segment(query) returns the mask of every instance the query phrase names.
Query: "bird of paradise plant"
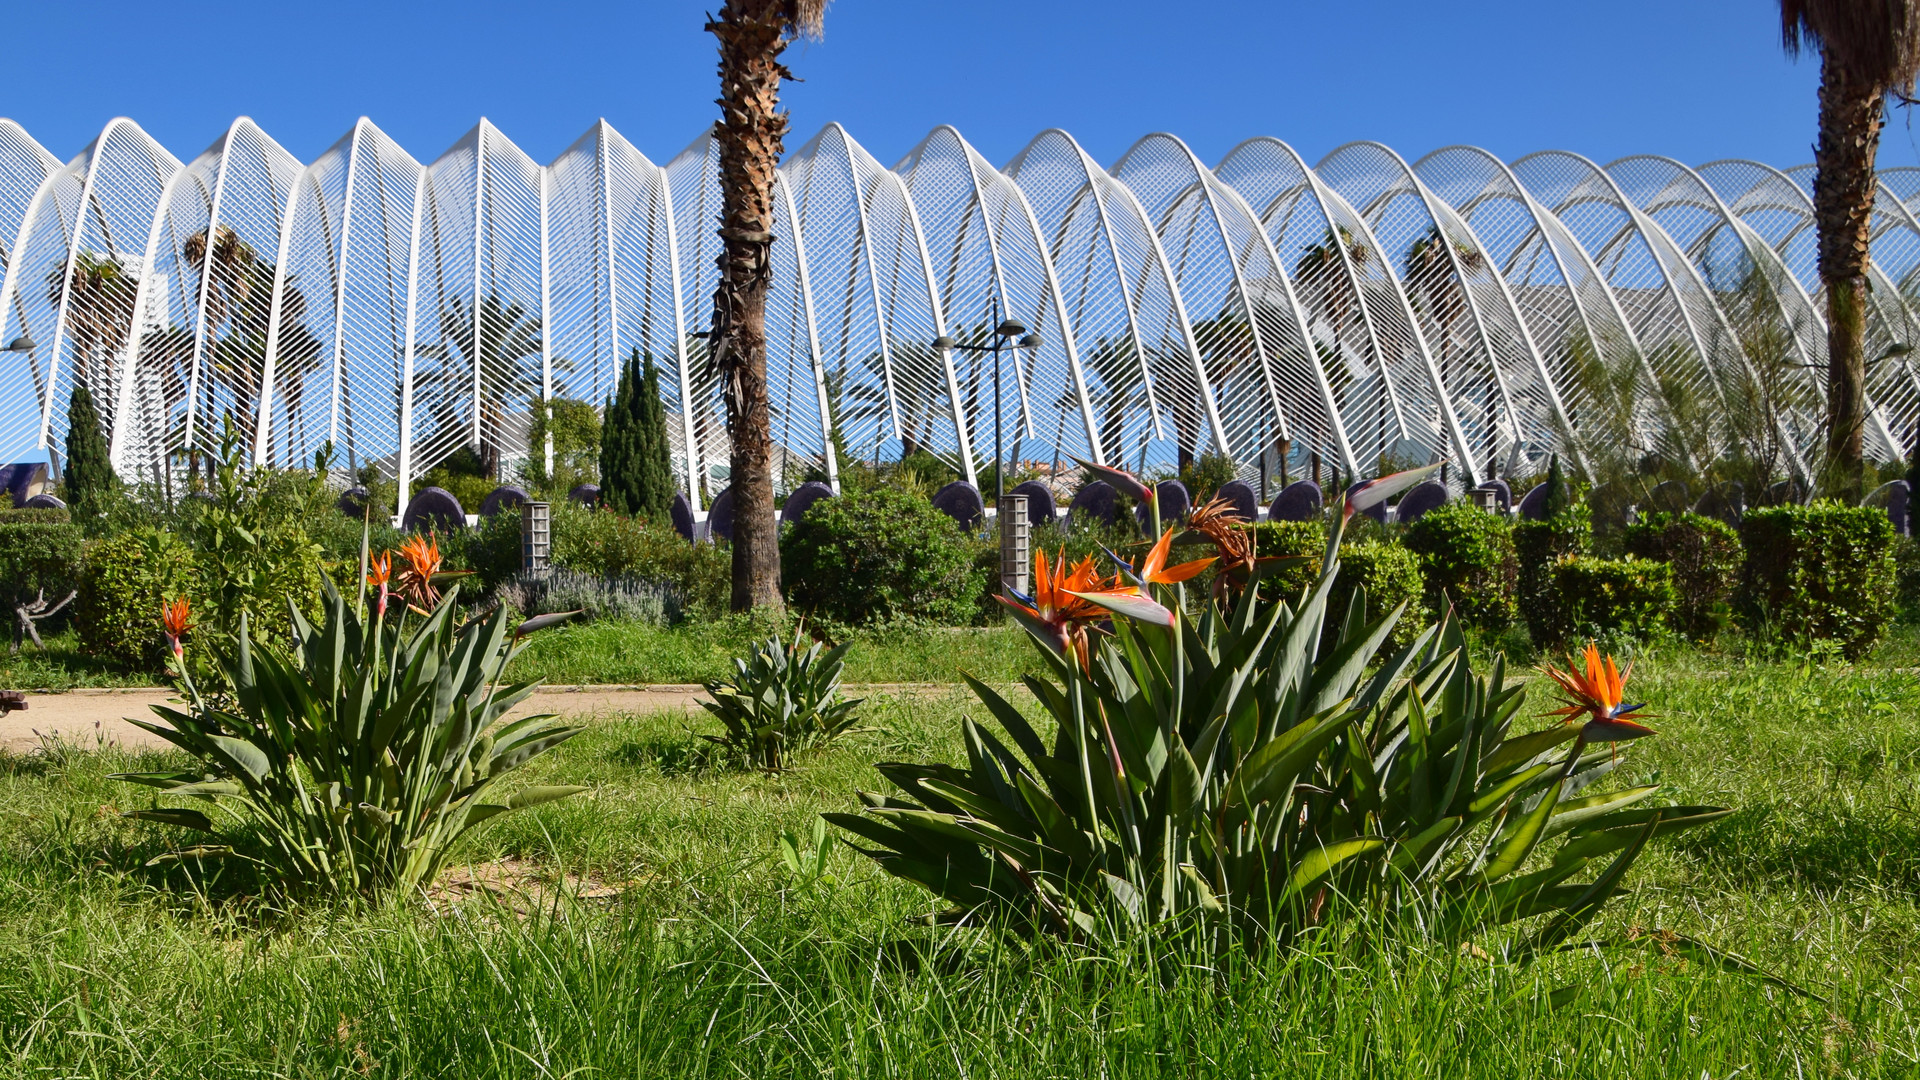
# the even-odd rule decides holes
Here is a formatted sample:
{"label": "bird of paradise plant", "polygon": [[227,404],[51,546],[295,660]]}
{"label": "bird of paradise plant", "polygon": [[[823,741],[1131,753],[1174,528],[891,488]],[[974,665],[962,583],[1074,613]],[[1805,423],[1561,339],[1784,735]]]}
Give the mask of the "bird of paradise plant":
{"label": "bird of paradise plant", "polygon": [[1603,658],[1595,644],[1589,641],[1584,652],[1585,673],[1581,675],[1570,654],[1565,672],[1546,664],[1542,670],[1563,690],[1562,707],[1542,714],[1565,717],[1569,722],[1581,715],[1589,717],[1580,728],[1579,740],[1583,743],[1605,742],[1614,743],[1650,736],[1657,733],[1638,722],[1653,715],[1639,712],[1645,704],[1623,705],[1623,686],[1631,674],[1631,661],[1625,673],[1619,670],[1611,654]]}
{"label": "bird of paradise plant", "polygon": [[175,664],[184,665],[184,647],[182,640],[191,629],[189,602],[184,596],[162,605],[160,621]]}
{"label": "bird of paradise plant", "polygon": [[[1048,660],[1052,677],[1023,680],[1056,727],[1050,742],[997,690],[967,677],[1002,735],[965,720],[966,762],[958,765],[889,762],[877,766],[899,794],[862,794],[863,813],[826,815],[885,870],[934,892],[951,905],[936,918],[1097,940],[1164,927],[1196,931],[1215,946],[1288,940],[1345,901],[1407,914],[1409,924],[1456,941],[1522,923],[1517,956],[1557,948],[1594,918],[1651,839],[1724,817],[1721,807],[1654,806],[1652,785],[1594,793],[1588,788],[1613,768],[1608,752],[1586,748],[1572,724],[1516,732],[1527,689],[1506,679],[1503,659],[1477,673],[1458,625],[1444,618],[1394,655],[1382,652],[1402,610],[1368,622],[1362,590],[1323,635],[1345,519],[1430,473],[1416,469],[1356,490],[1333,527],[1318,581],[1298,598],[1270,600],[1253,587],[1211,597],[1192,618],[1154,598],[1175,599],[1162,546],[1125,571],[1136,583],[1121,588],[1084,561],[1065,571],[1037,557],[1041,598],[1013,605]],[[1083,600],[1111,616],[1110,634],[1084,635],[1095,613],[1064,598]],[[1084,639],[1084,654],[1062,643]]]}

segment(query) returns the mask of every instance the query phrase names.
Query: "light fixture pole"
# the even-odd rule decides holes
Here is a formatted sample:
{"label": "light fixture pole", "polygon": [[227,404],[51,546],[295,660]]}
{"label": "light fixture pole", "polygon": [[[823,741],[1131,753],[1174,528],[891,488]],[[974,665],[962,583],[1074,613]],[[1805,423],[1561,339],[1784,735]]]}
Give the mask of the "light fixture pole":
{"label": "light fixture pole", "polygon": [[[1041,338],[1036,334],[1028,333],[1026,326],[1017,320],[1009,319],[997,322],[993,330],[990,343],[976,344],[959,344],[946,334],[938,337],[931,343],[936,350],[964,352],[974,354],[991,354],[993,358],[992,383],[995,429],[994,445],[995,491],[994,505],[997,513],[1002,504],[1005,490],[1003,460],[1003,431],[1000,376],[1002,348],[1037,349],[1041,344]],[[994,319],[998,320],[1000,312],[997,296],[993,306]]]}

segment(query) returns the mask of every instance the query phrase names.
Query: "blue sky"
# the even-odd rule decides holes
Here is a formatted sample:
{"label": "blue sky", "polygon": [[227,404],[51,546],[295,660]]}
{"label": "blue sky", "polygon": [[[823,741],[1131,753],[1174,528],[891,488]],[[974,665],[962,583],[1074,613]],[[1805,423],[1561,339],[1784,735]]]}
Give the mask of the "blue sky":
{"label": "blue sky", "polygon": [[[1347,140],[1379,139],[1412,158],[1442,145],[1471,141],[1509,158],[1542,148],[1569,148],[1603,161],[1631,153],[1664,154],[1692,163],[1739,155],[1786,167],[1810,159],[1818,62],[1786,60],[1778,46],[1776,0],[1563,0],[1558,3],[1393,1],[1222,5],[1036,0],[838,0],[829,11],[826,40],[790,49],[795,145],[832,119],[889,164],[938,123],[952,123],[992,160],[1004,163],[1039,130],[1062,126],[1109,164],[1139,135],[1160,129],[1181,135],[1210,163],[1247,136],[1278,135],[1313,160]],[[714,114],[713,46],[701,23],[718,0],[512,3],[488,0],[308,3],[16,3],[6,20],[13,71],[0,107],[62,159],[79,151],[113,115],[131,115],[183,159],[211,143],[236,115],[250,115],[302,160],[310,160],[366,114],[424,162],[432,160],[485,114],[536,160],[548,161],[602,115],[654,160],[671,158]],[[1920,164],[1920,138],[1898,114],[1882,147],[1882,165]]]}

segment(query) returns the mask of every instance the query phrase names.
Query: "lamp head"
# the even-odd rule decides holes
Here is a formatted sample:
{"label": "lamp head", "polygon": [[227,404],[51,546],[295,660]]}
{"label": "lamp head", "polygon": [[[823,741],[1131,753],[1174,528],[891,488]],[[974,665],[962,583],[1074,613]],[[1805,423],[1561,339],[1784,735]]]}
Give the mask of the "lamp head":
{"label": "lamp head", "polygon": [[943,351],[951,349],[954,343],[951,337],[943,334],[935,338],[931,343],[933,348]]}
{"label": "lamp head", "polygon": [[1003,322],[997,327],[995,332],[999,336],[1007,338],[1018,338],[1026,333],[1026,327],[1017,320],[1010,319]]}
{"label": "lamp head", "polygon": [[1036,349],[1040,347],[1042,343],[1042,338],[1037,334],[1027,334],[1019,340],[1019,347],[1027,349]]}
{"label": "lamp head", "polygon": [[35,347],[35,342],[27,335],[22,335],[14,340],[5,347],[4,352],[31,352]]}

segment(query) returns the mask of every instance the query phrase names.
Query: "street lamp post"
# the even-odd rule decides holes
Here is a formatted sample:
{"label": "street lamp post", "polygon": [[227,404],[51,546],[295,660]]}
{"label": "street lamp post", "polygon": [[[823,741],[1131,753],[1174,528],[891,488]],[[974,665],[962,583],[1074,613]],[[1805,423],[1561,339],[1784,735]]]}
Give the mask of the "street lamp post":
{"label": "street lamp post", "polygon": [[[938,336],[932,343],[936,350],[964,352],[974,354],[991,354],[993,358],[992,385],[994,402],[995,498],[996,514],[1004,499],[1003,432],[1000,374],[1002,348],[1007,347],[1022,349],[1036,349],[1042,344],[1039,335],[1028,333],[1025,325],[1013,318],[996,323],[991,342],[984,344],[959,344],[947,335]],[[1000,314],[997,299],[994,304],[995,318]]]}
{"label": "street lamp post", "polygon": [[[1000,376],[1002,348],[1037,349],[1041,343],[1039,336],[1028,332],[1024,324],[1012,319],[996,322],[990,343],[958,344],[944,334],[931,344],[944,355],[956,350],[977,355],[991,354],[993,358],[992,382],[994,425],[995,510],[1001,539],[1002,586],[1018,592],[1028,591],[1025,568],[1027,541],[1026,498],[1014,497],[1010,502],[1005,492],[1005,472],[1003,458],[1003,426]],[[997,321],[1000,313],[997,297],[992,314]]]}

